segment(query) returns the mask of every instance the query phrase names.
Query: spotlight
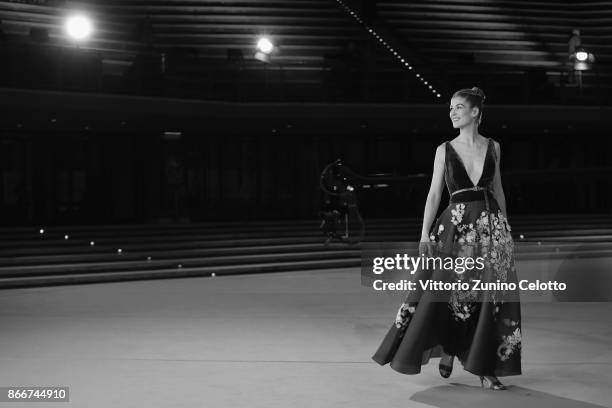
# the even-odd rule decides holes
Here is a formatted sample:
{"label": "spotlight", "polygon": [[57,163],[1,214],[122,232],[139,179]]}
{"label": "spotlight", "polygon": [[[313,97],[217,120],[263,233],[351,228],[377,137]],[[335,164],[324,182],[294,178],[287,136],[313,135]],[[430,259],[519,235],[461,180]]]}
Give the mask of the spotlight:
{"label": "spotlight", "polygon": [[257,50],[254,56],[254,58],[265,63],[270,63],[270,55],[274,49],[273,43],[266,37],[262,37],[258,40],[256,48]]}
{"label": "spotlight", "polygon": [[66,20],[66,30],[69,36],[76,40],[83,40],[90,36],[93,30],[92,24],[89,18],[85,16],[81,15],[73,15]]}
{"label": "spotlight", "polygon": [[257,50],[266,54],[270,54],[274,48],[274,46],[272,42],[266,37],[261,37],[258,41],[257,46]]}
{"label": "spotlight", "polygon": [[575,53],[574,53],[569,56],[570,62],[572,62],[574,66],[574,70],[583,71],[591,69],[594,62],[595,62],[595,58],[594,54],[588,52],[582,47],[577,49]]}

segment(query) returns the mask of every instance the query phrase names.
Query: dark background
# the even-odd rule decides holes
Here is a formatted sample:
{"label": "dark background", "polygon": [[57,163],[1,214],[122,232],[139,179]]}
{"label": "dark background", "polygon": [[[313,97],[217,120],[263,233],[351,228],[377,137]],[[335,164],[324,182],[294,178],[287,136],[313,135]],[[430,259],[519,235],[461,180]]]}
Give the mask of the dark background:
{"label": "dark background", "polygon": [[[338,158],[360,175],[376,175],[390,182],[388,188],[358,191],[359,206],[365,217],[421,217],[437,144],[456,136],[447,115],[449,97],[459,88],[479,86],[488,94],[481,133],[502,143],[502,177],[510,214],[609,213],[611,208],[609,127],[612,121],[610,102],[612,53],[607,39],[612,33],[612,3],[601,2],[584,7],[571,2],[497,3],[478,5],[459,3],[449,9],[441,2],[385,2],[345,3],[370,23],[359,23],[336,1],[248,2],[86,2],[79,5],[93,17],[96,29],[91,39],[77,46],[63,34],[63,18],[72,7],[64,1],[0,1],[2,70],[0,74],[0,221],[3,225],[135,223],[148,222],[316,218],[322,200],[317,181],[325,165]],[[582,29],[582,44],[598,58],[579,84],[568,62],[567,42],[574,26]],[[259,34],[266,32],[279,47],[269,65],[253,59],[254,47]],[[371,35],[363,24],[370,24],[387,40],[388,48]],[[412,70],[407,69],[392,52],[411,62]],[[433,93],[420,77],[435,87]]]}

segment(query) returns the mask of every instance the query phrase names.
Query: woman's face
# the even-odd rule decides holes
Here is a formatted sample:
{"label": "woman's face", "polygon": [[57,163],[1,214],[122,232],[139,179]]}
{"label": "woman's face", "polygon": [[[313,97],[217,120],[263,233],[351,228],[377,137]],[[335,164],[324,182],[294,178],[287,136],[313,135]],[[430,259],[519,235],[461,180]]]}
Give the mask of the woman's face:
{"label": "woman's face", "polygon": [[449,116],[452,122],[454,128],[461,128],[466,126],[472,123],[475,119],[478,112],[478,108],[472,108],[469,103],[465,98],[460,96],[456,96],[451,99],[450,106]]}

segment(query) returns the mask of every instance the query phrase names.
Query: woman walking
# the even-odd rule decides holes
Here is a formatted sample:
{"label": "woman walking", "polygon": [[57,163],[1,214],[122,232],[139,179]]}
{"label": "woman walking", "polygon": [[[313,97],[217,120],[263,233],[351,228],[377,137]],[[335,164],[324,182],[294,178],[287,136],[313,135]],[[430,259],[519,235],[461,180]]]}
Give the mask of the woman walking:
{"label": "woman walking", "polygon": [[[478,127],[482,120],[485,95],[478,87],[456,91],[450,102],[450,118],[455,129],[460,129],[457,137],[438,146],[435,156],[432,180],[425,206],[420,248],[436,249],[439,253],[456,254],[472,247],[471,254],[481,255],[486,266],[482,271],[452,276],[458,280],[476,279],[486,282],[516,282],[511,228],[507,219],[506,205],[500,177],[500,143],[479,134]],[[517,291],[493,290],[480,291],[468,289],[448,291],[443,297],[427,291],[411,292],[399,309],[395,320],[372,359],[382,365],[389,363],[394,370],[406,374],[418,374],[431,357],[440,357],[439,372],[445,379],[451,374],[455,357],[461,362],[465,370],[479,376],[481,385],[496,390],[506,389],[497,377],[521,374],[521,326],[520,305]],[[450,203],[435,221],[444,183],[450,194]],[[427,277],[428,272],[420,271],[418,277]]]}

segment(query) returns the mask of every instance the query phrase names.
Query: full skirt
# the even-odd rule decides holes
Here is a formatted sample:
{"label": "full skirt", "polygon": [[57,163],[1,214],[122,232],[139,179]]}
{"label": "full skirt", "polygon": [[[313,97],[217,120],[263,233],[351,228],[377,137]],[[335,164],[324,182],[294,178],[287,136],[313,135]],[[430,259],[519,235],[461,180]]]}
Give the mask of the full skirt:
{"label": "full skirt", "polygon": [[[518,291],[492,290],[483,291],[459,290],[440,292],[419,290],[411,291],[399,308],[395,319],[372,359],[381,365],[389,364],[393,369],[403,374],[418,374],[431,357],[440,357],[442,353],[458,357],[465,370],[476,375],[501,377],[521,374],[521,317]],[[516,270],[514,264],[514,247],[511,235],[511,227],[493,198],[489,203],[490,213],[486,208],[485,201],[474,201],[451,203],[436,220],[430,231],[431,246],[436,249],[436,254],[451,254],[457,257],[461,251],[469,250],[471,255],[480,254],[485,260],[486,267],[477,276],[463,273],[461,278],[477,278],[483,282],[516,282]],[[433,279],[448,280],[448,272],[419,270],[416,279]]]}

